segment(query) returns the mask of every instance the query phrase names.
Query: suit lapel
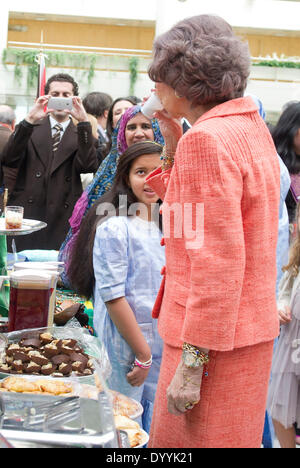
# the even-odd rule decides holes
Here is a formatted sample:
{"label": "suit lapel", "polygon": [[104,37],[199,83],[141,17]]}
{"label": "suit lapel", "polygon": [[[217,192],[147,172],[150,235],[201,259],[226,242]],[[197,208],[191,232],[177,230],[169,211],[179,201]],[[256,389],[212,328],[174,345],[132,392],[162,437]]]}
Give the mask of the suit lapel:
{"label": "suit lapel", "polygon": [[56,152],[54,155],[53,163],[51,169],[51,174],[58,169],[58,167],[62,164],[77,150],[78,146],[77,127],[73,124],[72,119],[64,134]]}
{"label": "suit lapel", "polygon": [[49,118],[45,118],[34,131],[31,138],[32,143],[35,148],[37,156],[39,157],[46,169],[47,168],[52,158],[52,143],[51,130]]}

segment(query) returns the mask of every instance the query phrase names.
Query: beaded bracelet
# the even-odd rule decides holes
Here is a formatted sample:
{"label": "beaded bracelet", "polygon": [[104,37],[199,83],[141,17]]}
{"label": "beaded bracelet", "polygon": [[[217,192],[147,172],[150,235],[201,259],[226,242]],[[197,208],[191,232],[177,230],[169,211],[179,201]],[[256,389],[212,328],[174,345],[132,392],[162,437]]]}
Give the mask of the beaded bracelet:
{"label": "beaded bracelet", "polygon": [[167,154],[166,149],[166,147],[164,147],[162,154],[160,158],[162,162],[162,166],[161,167],[163,171],[170,169],[174,164],[174,155],[171,155]]}
{"label": "beaded bracelet", "polygon": [[152,355],[151,357],[148,361],[144,362],[139,361],[136,357],[133,365],[134,366],[135,366],[139,367],[143,369],[149,369],[152,365]]}

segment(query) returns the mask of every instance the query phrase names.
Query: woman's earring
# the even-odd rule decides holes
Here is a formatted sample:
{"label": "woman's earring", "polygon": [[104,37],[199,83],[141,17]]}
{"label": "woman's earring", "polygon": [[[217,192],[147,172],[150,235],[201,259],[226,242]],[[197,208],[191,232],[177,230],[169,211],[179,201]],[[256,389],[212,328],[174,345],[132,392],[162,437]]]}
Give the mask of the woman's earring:
{"label": "woman's earring", "polygon": [[175,89],[175,97],[179,99],[180,99],[184,96],[182,96],[181,97]]}

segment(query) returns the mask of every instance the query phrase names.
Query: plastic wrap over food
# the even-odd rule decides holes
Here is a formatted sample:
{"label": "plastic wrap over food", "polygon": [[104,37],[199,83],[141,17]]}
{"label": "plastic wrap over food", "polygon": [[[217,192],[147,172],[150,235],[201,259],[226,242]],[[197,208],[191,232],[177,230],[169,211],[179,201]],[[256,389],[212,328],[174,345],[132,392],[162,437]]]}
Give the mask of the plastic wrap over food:
{"label": "plastic wrap over food", "polygon": [[[63,340],[65,348],[56,353],[57,355],[68,354],[72,353],[72,349],[68,349],[68,339],[72,342],[76,341],[76,346],[82,348],[83,352],[94,362],[101,371],[104,380],[108,379],[111,373],[111,367],[107,352],[105,347],[98,338],[91,335],[86,329],[77,326],[75,320],[70,326],[60,327],[50,327],[34,329],[29,329],[11,332],[3,335],[2,336],[8,340],[8,347],[5,353],[8,353],[9,346],[15,343],[26,343],[26,346],[30,347],[35,345],[34,340],[38,340],[42,334],[46,338],[48,337],[57,340]],[[51,349],[51,342],[48,346],[48,351],[50,355],[49,359],[53,362],[54,357],[50,354],[55,350]],[[4,361],[5,349],[0,349],[2,364]],[[41,354],[45,355],[45,349],[47,346],[44,341],[43,351]],[[36,349],[38,353],[39,351],[38,343]],[[56,377],[54,373],[52,377]],[[77,355],[80,357],[78,351]],[[80,367],[80,362],[78,364]]]}

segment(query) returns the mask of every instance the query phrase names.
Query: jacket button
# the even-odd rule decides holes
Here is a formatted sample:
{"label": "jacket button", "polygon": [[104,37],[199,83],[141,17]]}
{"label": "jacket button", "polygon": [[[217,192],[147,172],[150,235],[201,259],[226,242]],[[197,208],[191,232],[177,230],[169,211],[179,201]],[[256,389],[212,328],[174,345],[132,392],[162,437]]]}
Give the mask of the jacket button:
{"label": "jacket button", "polygon": [[28,199],[28,203],[31,204],[34,202],[34,201],[33,197],[29,197]]}
{"label": "jacket button", "polygon": [[171,176],[167,173],[168,174],[162,174],[161,178],[163,183],[166,188],[167,188],[169,183],[170,177]]}
{"label": "jacket button", "polygon": [[65,209],[68,209],[69,207],[69,203],[65,203],[64,206]]}
{"label": "jacket button", "polygon": [[38,172],[36,172],[35,176],[37,177],[35,178],[39,178],[43,175],[42,174],[39,170]]}
{"label": "jacket button", "polygon": [[71,177],[70,176],[66,176],[65,179],[66,182],[70,182],[71,181]]}

